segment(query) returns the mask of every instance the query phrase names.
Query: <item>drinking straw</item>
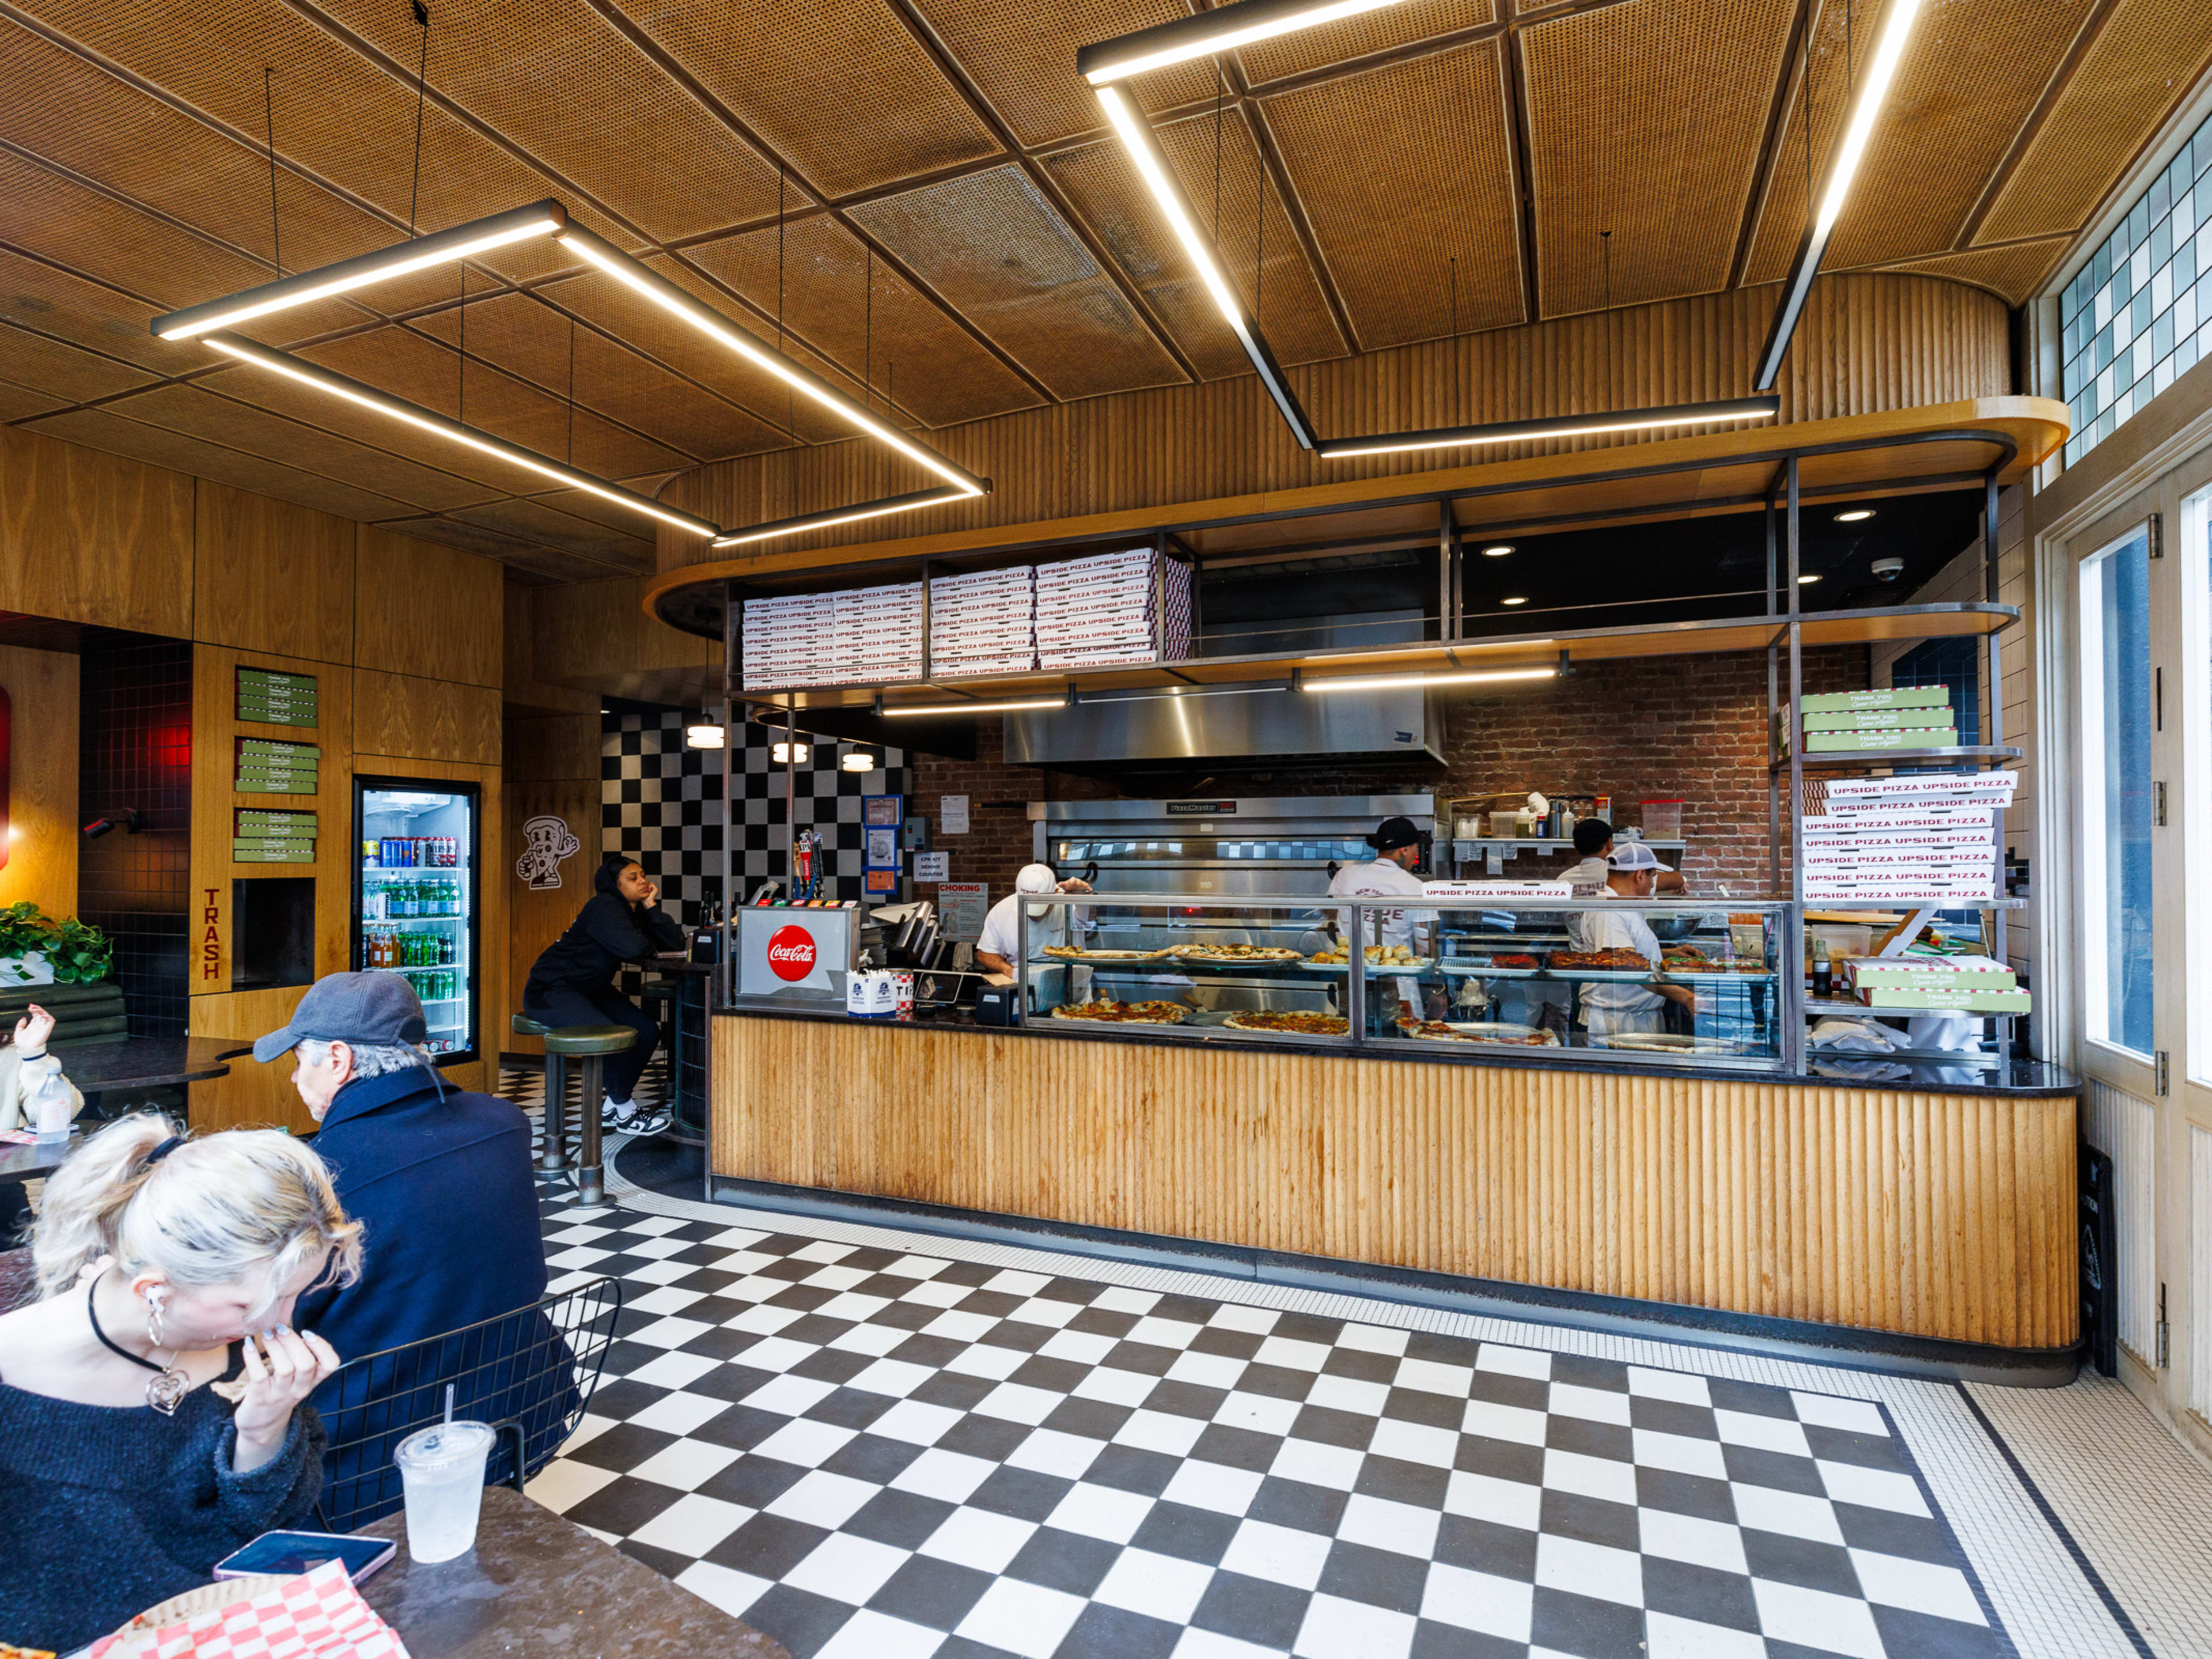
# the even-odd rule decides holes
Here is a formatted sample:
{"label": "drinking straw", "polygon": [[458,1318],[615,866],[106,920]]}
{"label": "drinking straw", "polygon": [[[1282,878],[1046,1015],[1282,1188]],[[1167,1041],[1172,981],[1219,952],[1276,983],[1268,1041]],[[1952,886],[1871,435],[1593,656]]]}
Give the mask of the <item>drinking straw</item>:
{"label": "drinking straw", "polygon": [[450,1425],[454,1420],[454,1404],[455,1385],[450,1382],[446,1386],[444,1422]]}

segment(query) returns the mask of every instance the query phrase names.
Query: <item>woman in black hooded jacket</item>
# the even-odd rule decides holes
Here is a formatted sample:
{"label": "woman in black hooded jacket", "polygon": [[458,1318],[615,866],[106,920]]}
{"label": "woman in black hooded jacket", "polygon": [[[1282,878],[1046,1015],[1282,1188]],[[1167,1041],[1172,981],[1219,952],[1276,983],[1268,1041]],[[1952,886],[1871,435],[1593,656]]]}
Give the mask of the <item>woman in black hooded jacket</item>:
{"label": "woman in black hooded jacket", "polygon": [[594,893],[564,933],[541,954],[530,972],[523,994],[524,1013],[552,1027],[618,1023],[636,1030],[639,1038],[632,1049],[605,1057],[602,1122],[610,1128],[653,1127],[638,1117],[633,1093],[657,1043],[658,1024],[614,988],[612,980],[622,963],[640,963],[656,953],[684,951],[685,942],[680,927],[659,908],[659,891],[635,860],[617,853],[606,855],[594,878]]}

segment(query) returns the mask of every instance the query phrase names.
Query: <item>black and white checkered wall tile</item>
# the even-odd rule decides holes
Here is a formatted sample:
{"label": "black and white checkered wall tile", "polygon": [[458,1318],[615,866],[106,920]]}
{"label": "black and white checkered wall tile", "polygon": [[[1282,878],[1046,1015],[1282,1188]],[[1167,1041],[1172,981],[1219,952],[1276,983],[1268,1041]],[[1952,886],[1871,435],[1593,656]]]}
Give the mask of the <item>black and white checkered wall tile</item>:
{"label": "black and white checkered wall tile", "polygon": [[[603,851],[634,855],[669,898],[678,901],[682,921],[696,925],[705,900],[720,894],[726,845],[743,891],[728,896],[739,901],[764,878],[784,876],[787,846],[785,767],[773,759],[772,747],[784,738],[781,731],[748,722],[738,729],[736,750],[696,750],[685,746],[684,726],[706,717],[696,711],[633,708],[608,714],[602,723]],[[903,793],[907,781],[902,750],[881,750],[882,767],[865,773],[842,770],[838,757],[854,746],[800,734],[809,745],[809,760],[790,780],[791,815],[797,828],[817,830],[830,862],[827,896],[855,900],[864,896],[861,800],[866,795]],[[732,763],[733,830],[725,831],[721,774],[726,752]]]}

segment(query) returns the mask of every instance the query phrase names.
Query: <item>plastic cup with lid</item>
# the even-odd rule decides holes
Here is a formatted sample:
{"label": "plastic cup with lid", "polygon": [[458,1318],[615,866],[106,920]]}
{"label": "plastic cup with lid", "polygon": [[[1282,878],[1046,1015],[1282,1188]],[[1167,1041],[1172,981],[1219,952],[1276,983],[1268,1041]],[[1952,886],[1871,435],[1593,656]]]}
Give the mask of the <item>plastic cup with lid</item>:
{"label": "plastic cup with lid", "polygon": [[453,1559],[471,1549],[475,1542],[488,1458],[497,1437],[487,1424],[466,1420],[436,1424],[408,1436],[394,1450],[394,1462],[402,1475],[410,1556],[416,1562],[433,1563]]}

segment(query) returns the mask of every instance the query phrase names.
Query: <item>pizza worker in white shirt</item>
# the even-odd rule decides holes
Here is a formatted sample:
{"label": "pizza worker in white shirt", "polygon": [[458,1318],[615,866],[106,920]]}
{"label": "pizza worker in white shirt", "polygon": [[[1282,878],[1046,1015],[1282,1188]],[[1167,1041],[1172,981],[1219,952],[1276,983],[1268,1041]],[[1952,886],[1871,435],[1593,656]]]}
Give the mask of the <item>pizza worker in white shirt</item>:
{"label": "pizza worker in white shirt", "polygon": [[[1030,902],[1036,896],[1051,893],[1091,893],[1091,884],[1077,878],[1059,880],[1049,866],[1031,862],[1018,874],[1015,892],[992,906],[981,931],[975,952],[978,967],[996,974],[1012,975],[1019,943],[1018,907],[1028,902],[1034,951],[1066,942],[1071,924],[1078,933],[1091,933],[1095,926],[1089,906],[1047,905]],[[1087,999],[1090,975],[1088,969],[1072,967],[1069,970],[1068,1000]]]}
{"label": "pizza worker in white shirt", "polygon": [[[1420,832],[1408,817],[1395,817],[1384,820],[1366,839],[1377,853],[1372,862],[1343,866],[1333,877],[1328,894],[1332,898],[1360,897],[1423,896],[1425,883],[1412,872],[1421,860]],[[1433,921],[1431,913],[1391,908],[1367,912],[1367,945],[1415,946],[1417,919],[1425,934]],[[1395,981],[1401,1018],[1421,1018],[1421,998],[1418,980],[1401,977]],[[1348,917],[1340,920],[1340,927],[1348,942],[1350,933]]]}
{"label": "pizza worker in white shirt", "polygon": [[[1572,839],[1578,860],[1558,878],[1578,890],[1597,891],[1606,887],[1610,872],[1607,859],[1618,846],[1612,824],[1604,820],[1593,817],[1577,821]],[[1686,890],[1681,873],[1662,864],[1656,866],[1656,893],[1679,896]]]}
{"label": "pizza worker in white shirt", "polygon": [[[1620,842],[1610,857],[1607,886],[1616,902],[1604,908],[1575,914],[1569,929],[1578,949],[1588,951],[1624,948],[1638,952],[1656,971],[1662,963],[1662,948],[1644,915],[1625,902],[1653,897],[1662,866],[1650,848],[1639,842]],[[1662,1031],[1664,1006],[1668,1000],[1694,1009],[1695,993],[1686,985],[1585,981],[1581,990],[1582,1021],[1590,1036]]]}

